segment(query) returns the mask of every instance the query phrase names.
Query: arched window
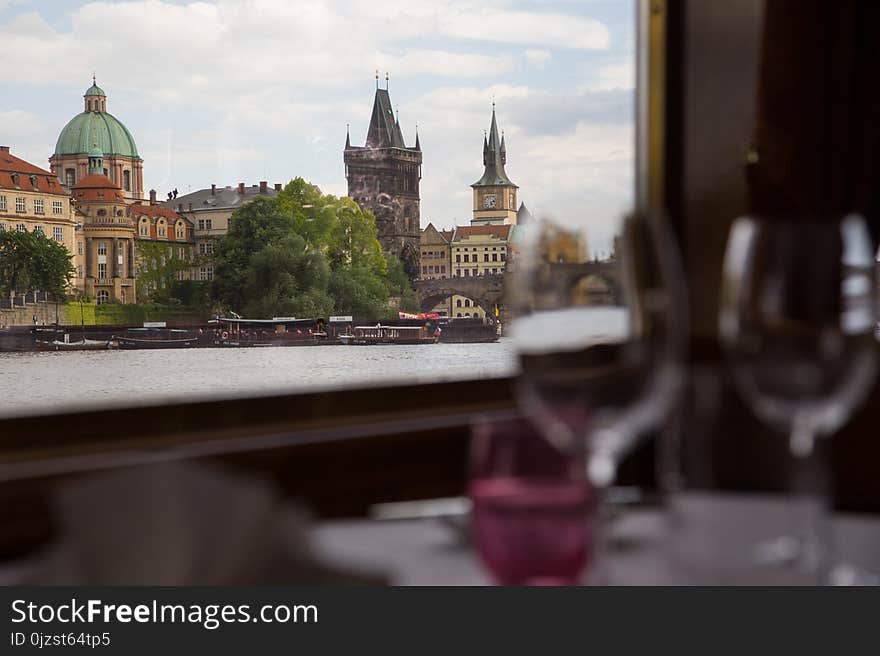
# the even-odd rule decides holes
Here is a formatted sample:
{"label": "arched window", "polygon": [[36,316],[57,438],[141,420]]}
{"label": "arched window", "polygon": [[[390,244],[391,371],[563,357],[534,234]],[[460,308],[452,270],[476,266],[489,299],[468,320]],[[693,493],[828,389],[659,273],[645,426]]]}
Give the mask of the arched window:
{"label": "arched window", "polygon": [[465,307],[469,307],[471,306],[471,302],[470,299],[465,299],[464,304]]}
{"label": "arched window", "polygon": [[109,291],[105,290],[99,290],[97,293],[97,303],[98,305],[109,303],[110,297]]}
{"label": "arched window", "polygon": [[106,216],[106,210],[102,209],[98,209],[100,210],[97,210],[97,216]]}
{"label": "arched window", "polygon": [[142,217],[140,220],[139,233],[142,237],[149,237],[149,222],[146,217]]}
{"label": "arched window", "polygon": [[76,179],[76,174],[75,169],[71,168],[65,169],[65,183],[68,187],[72,187],[75,183]]}
{"label": "arched window", "polygon": [[[457,299],[456,302],[456,307],[462,307],[462,301],[461,299]],[[459,315],[460,317],[460,314]]]}
{"label": "arched window", "polygon": [[179,241],[185,239],[185,225],[182,221],[178,221],[176,225],[176,237]]}
{"label": "arched window", "polygon": [[160,219],[157,225],[157,236],[164,239],[167,235],[167,229],[166,224],[164,219]]}

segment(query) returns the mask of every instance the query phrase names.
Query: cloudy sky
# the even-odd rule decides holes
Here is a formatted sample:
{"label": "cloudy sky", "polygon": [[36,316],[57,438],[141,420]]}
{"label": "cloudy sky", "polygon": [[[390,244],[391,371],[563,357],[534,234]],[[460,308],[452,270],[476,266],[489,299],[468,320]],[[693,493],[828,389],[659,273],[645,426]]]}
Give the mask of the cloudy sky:
{"label": "cloudy sky", "polygon": [[82,108],[82,95],[93,73],[108,96],[108,110],[128,126],[145,161],[145,189],[156,188],[161,198],[173,186],[181,193],[211,185],[286,181],[299,175],[338,196],[346,193],[342,155],[347,122],[351,124],[352,144],[362,145],[367,130],[375,85],[374,69],[390,72],[390,92],[408,142],[413,142],[417,123],[424,154],[421,221],[445,228],[471,219],[471,184],[482,175],[482,133],[488,127],[493,96],[508,145],[508,174],[520,187],[520,199],[538,215],[580,216],[589,227],[592,250],[605,251],[619,216],[632,203],[634,3],[627,0],[554,0],[539,3],[510,0],[428,0],[320,1],[256,0],[91,2],[63,0],[0,0],[0,86],[5,90],[0,105],[0,143],[11,145],[13,153],[47,168],[60,128]]}

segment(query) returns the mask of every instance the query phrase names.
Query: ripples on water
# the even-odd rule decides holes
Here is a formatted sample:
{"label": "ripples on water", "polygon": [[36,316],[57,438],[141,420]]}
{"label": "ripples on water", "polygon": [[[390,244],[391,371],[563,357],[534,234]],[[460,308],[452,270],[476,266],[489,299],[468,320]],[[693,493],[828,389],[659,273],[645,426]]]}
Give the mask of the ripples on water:
{"label": "ripples on water", "polygon": [[499,377],[512,374],[516,368],[516,360],[509,340],[503,339],[495,344],[438,344],[411,346],[342,346],[282,347],[128,351],[0,353],[0,415],[49,413],[79,407],[117,407],[187,400],[310,391],[338,387],[355,387],[401,382],[432,382]]}

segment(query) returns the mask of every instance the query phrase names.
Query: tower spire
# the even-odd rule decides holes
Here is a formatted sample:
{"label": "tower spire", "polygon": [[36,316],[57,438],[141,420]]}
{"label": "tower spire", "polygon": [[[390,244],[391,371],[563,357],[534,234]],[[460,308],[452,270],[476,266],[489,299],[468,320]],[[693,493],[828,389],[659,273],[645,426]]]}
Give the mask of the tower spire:
{"label": "tower spire", "polygon": [[345,148],[348,149],[351,147],[350,144],[350,126],[347,122],[346,127],[346,139]]}
{"label": "tower spire", "polygon": [[386,85],[385,90],[387,91],[389,87],[389,74],[386,70],[385,75],[385,79]]}
{"label": "tower spire", "polygon": [[414,147],[415,150],[421,150],[420,145],[419,133],[418,128],[418,124],[416,124],[415,144]]}
{"label": "tower spire", "polygon": [[378,91],[379,87],[379,73],[378,69],[375,69],[375,82],[376,88]]}
{"label": "tower spire", "polygon": [[488,136],[484,130],[483,161],[485,169],[482,178],[472,186],[490,186],[505,185],[516,186],[508,177],[504,167],[506,163],[506,144],[503,136],[499,136],[499,132],[495,109],[495,104],[493,98],[491,120]]}

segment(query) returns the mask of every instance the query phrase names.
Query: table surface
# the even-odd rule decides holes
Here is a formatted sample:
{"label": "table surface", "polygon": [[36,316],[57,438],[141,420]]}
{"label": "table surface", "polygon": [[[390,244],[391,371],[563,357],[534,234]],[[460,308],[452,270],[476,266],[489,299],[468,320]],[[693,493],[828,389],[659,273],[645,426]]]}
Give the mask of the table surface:
{"label": "table surface", "polygon": [[[791,500],[782,496],[687,493],[673,496],[664,507],[626,506],[617,508],[608,526],[600,583],[615,585],[800,585],[817,583],[791,567],[761,567],[754,565],[753,546],[761,541],[781,535],[791,526],[792,510]],[[310,527],[310,550],[319,561],[340,572],[363,576],[350,581],[386,581],[393,585],[488,586],[492,581],[466,538],[466,514],[456,518],[374,519],[319,521]],[[830,520],[834,562],[852,565],[860,583],[880,583],[880,516],[840,516]],[[0,586],[25,583],[28,574],[41,566],[37,557],[24,561],[0,563]]]}
{"label": "table surface", "polygon": [[[603,571],[604,582],[613,585],[802,585],[816,582],[793,567],[756,566],[754,562],[754,544],[783,534],[792,517],[792,500],[782,496],[690,493],[678,495],[663,509],[638,507],[623,510],[608,524]],[[367,572],[384,574],[394,585],[488,585],[492,581],[460,531],[437,519],[404,519],[379,521],[361,520],[322,522],[311,531],[316,551],[325,562]],[[847,563],[865,573],[880,572],[880,516],[835,516],[830,523],[835,563]]]}

